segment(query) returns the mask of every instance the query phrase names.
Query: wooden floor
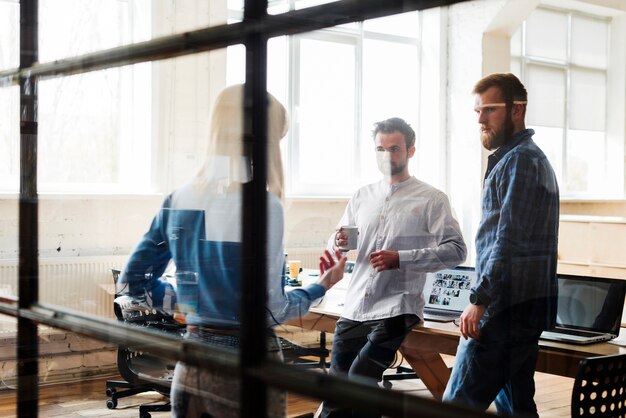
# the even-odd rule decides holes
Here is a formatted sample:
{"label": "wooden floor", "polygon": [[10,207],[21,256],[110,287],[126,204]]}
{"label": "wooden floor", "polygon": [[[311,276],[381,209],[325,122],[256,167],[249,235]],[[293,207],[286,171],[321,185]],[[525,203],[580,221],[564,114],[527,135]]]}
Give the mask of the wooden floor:
{"label": "wooden floor", "polygon": [[[140,404],[158,402],[163,400],[162,396],[157,393],[140,394],[120,400],[116,409],[111,410],[106,408],[105,377],[78,383],[68,383],[60,385],[49,385],[40,387],[40,396],[39,417],[61,417],[68,418],[91,417],[113,417],[117,418],[138,417],[138,408]],[[536,373],[536,379],[537,391],[536,396],[540,417],[545,418],[570,417],[570,397],[574,379],[565,378],[548,374]],[[288,416],[293,417],[315,411],[319,405],[319,401],[306,398],[296,394],[290,394],[288,404]],[[16,390],[2,390],[0,394],[0,417],[16,417]],[[399,390],[418,396],[430,397],[430,394],[418,380],[407,380],[403,381],[394,381],[392,390]],[[153,412],[152,417],[157,418],[170,416],[169,412]]]}

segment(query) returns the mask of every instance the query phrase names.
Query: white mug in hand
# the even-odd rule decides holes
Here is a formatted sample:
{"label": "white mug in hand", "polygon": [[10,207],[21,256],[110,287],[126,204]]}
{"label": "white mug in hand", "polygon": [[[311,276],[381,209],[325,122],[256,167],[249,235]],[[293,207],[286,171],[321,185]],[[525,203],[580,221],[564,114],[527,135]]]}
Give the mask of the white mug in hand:
{"label": "white mug in hand", "polygon": [[357,249],[358,239],[358,227],[351,225],[345,225],[340,228],[339,235],[346,235],[346,244],[338,247],[339,249],[344,250],[350,250]]}

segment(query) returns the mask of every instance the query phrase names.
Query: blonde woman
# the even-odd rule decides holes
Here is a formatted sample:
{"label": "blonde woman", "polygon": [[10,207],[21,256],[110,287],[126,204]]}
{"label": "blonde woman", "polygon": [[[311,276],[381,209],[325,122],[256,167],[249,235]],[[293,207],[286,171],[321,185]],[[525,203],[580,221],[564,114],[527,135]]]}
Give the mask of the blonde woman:
{"label": "blonde woman", "polygon": [[[171,259],[175,264],[177,275],[192,285],[178,285],[178,303],[184,298],[188,308],[186,316],[187,330],[186,338],[197,339],[216,346],[238,349],[239,340],[240,280],[241,242],[246,238],[242,236],[242,189],[251,177],[250,159],[243,147],[243,85],[238,85],[225,88],[217,97],[212,116],[207,160],[193,180],[168,196],[148,231],[135,249],[118,282],[130,297],[141,298],[162,274]],[[268,240],[267,247],[268,287],[267,302],[268,344],[270,355],[281,357],[271,326],[307,312],[311,304],[342,278],[346,258],[336,263],[328,252],[321,258],[320,267],[323,273],[318,283],[284,293],[282,275],[284,263],[283,234],[283,173],[279,142],[286,135],[288,122],[286,110],[275,97],[267,94],[268,110]],[[171,394],[173,417],[239,417],[239,379],[213,371],[203,371],[179,362],[175,370]],[[269,391],[268,416],[283,417],[286,412],[286,396],[280,391]]]}

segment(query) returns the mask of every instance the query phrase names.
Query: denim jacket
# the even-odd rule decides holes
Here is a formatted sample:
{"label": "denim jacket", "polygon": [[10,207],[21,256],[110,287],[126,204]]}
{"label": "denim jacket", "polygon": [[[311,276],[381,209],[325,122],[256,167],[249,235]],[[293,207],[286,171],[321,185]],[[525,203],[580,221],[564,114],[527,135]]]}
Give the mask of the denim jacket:
{"label": "denim jacket", "polygon": [[[186,316],[187,323],[223,328],[235,328],[239,326],[240,297],[241,227],[242,196],[240,192],[210,193],[193,184],[189,184],[169,195],[154,218],[150,227],[133,252],[118,282],[118,292],[139,298],[155,286],[172,259],[178,272],[190,273],[197,278],[197,313]],[[321,285],[315,284],[284,293],[282,273],[284,264],[283,235],[283,211],[281,203],[275,195],[268,193],[268,249],[267,262],[268,268],[267,321],[270,326],[307,312],[312,302],[324,295],[325,290]]]}

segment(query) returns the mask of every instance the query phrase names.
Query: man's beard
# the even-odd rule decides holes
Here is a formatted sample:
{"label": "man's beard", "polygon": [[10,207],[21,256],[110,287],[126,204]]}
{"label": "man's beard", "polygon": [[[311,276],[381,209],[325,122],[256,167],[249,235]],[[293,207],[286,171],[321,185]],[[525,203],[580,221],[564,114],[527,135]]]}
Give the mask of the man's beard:
{"label": "man's beard", "polygon": [[480,138],[482,144],[484,148],[490,151],[494,150],[507,143],[509,139],[513,134],[513,123],[509,112],[506,119],[503,127],[495,128],[491,128],[490,132],[481,133]]}
{"label": "man's beard", "polygon": [[383,175],[391,177],[402,173],[406,167],[408,162],[406,160],[402,162],[397,164],[390,161],[378,161],[378,168]]}
{"label": "man's beard", "polygon": [[379,161],[379,169],[383,175],[391,177],[402,173],[405,169],[407,165],[406,159],[403,163],[395,164],[389,161]]}

